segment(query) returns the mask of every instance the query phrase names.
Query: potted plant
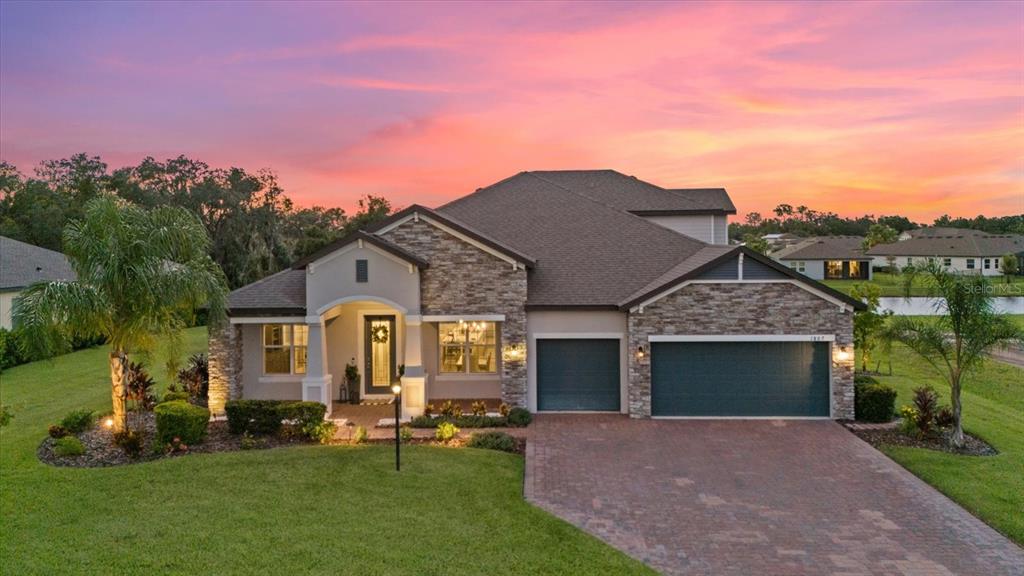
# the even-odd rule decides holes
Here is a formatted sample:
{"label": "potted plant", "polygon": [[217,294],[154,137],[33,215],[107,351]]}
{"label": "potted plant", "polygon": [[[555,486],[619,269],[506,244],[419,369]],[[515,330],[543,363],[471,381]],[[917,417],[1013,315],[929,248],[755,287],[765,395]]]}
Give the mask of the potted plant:
{"label": "potted plant", "polygon": [[355,359],[353,358],[351,363],[346,364],[345,369],[345,385],[348,391],[348,400],[353,404],[359,404],[359,370],[355,363]]}

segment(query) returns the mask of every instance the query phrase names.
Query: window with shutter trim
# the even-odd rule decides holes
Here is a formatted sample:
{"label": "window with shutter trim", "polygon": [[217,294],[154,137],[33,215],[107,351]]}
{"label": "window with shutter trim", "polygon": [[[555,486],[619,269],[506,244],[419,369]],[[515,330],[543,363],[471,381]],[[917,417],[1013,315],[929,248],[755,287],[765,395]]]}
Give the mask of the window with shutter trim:
{"label": "window with shutter trim", "polygon": [[368,261],[364,259],[357,259],[356,262],[356,281],[362,283],[368,282]]}

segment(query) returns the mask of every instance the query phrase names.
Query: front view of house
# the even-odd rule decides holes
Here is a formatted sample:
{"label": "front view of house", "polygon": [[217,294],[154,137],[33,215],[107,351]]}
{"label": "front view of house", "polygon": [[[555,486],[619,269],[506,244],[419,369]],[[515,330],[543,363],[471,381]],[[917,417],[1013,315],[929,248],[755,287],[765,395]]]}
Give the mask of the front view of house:
{"label": "front view of house", "polygon": [[421,415],[426,405],[449,399],[502,401],[537,411],[612,411],[639,417],[853,417],[852,313],[861,304],[757,253],[727,243],[727,215],[736,211],[724,189],[665,189],[610,170],[524,172],[435,209],[413,205],[368,229],[353,233],[287,269],[230,293],[230,324],[210,335],[210,408],[216,414],[232,398],[299,399],[321,401],[330,409],[338,401],[389,399],[393,383],[401,382],[403,416]]}

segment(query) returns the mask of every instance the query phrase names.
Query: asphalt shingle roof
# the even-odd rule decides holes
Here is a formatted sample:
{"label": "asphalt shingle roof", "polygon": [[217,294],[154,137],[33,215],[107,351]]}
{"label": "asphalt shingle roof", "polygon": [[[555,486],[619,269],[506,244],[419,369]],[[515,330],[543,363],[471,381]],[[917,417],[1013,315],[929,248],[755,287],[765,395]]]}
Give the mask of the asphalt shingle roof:
{"label": "asphalt shingle roof", "polygon": [[990,257],[999,256],[1009,253],[1024,253],[1024,235],[994,235],[972,230],[963,230],[956,233],[940,235],[920,235],[910,239],[887,244],[877,245],[866,253],[873,256],[919,256],[923,257],[936,256]]}
{"label": "asphalt shingle roof", "polygon": [[562,171],[534,171],[528,173],[591,199],[622,210],[643,214],[687,212],[696,213],[716,212],[735,213],[736,209],[723,188],[682,189],[666,189],[613,170],[566,170]]}
{"label": "asphalt shingle roof", "polygon": [[232,315],[242,315],[247,312],[272,313],[288,313],[303,314],[305,309],[306,291],[306,270],[289,268],[258,281],[232,291],[228,297],[228,307]]}
{"label": "asphalt shingle roof", "polygon": [[857,236],[824,236],[808,238],[790,245],[772,254],[773,258],[780,260],[844,260],[871,259],[864,252],[862,247],[864,238]]}
{"label": "asphalt shingle roof", "polygon": [[9,238],[0,236],[0,290],[11,290],[23,288],[37,282],[61,280],[74,280],[76,275],[64,254]]}
{"label": "asphalt shingle roof", "polygon": [[[672,231],[593,197],[594,193],[581,193],[565,178],[550,178],[551,172],[524,172],[438,208],[436,212],[450,216],[488,233],[496,239],[536,258],[536,264],[529,274],[528,307],[553,306],[614,307],[664,273],[709,245]],[[626,190],[642,190],[646,183],[623,177],[638,182]],[[574,172],[573,182],[587,181],[583,174]]]}

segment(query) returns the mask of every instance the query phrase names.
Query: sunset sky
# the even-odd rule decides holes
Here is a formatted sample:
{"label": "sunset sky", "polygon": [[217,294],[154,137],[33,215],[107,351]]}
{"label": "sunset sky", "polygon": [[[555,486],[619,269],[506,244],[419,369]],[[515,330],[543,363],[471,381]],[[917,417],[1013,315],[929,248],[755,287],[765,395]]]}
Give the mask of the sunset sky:
{"label": "sunset sky", "polygon": [[3,2],[0,8],[0,156],[28,174],[38,161],[84,152],[102,156],[112,167],[185,154],[219,167],[272,168],[297,204],[351,207],[366,193],[386,196],[397,206],[417,203],[434,206],[525,169],[613,168],[670,187],[725,186],[742,214],[786,202],[847,215],[901,213],[926,222],[938,215],[1004,215],[1024,212],[1024,3],[889,3],[425,4],[56,4]]}

